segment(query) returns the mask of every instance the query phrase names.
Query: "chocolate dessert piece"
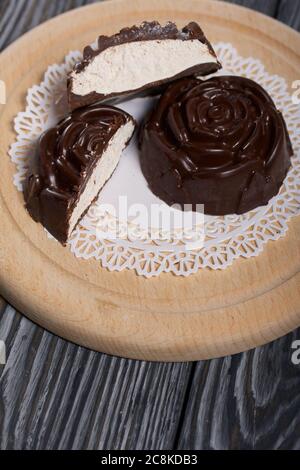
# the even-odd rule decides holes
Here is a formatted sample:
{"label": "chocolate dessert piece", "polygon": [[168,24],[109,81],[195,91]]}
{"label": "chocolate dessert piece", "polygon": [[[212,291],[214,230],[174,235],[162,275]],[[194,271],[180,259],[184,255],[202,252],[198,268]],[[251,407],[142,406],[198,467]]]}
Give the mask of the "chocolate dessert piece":
{"label": "chocolate dessert piece", "polygon": [[98,41],[98,48],[94,49],[89,46],[84,49],[83,61],[77,64],[69,76],[68,87],[69,104],[71,109],[114,98],[115,100],[137,94],[144,94],[150,90],[161,90],[162,86],[180,77],[191,75],[205,75],[215,72],[221,67],[211,46],[198,24],[194,22],[190,23],[181,30],[173,23],[169,22],[163,27],[157,22],[145,22],[140,26],[122,29],[119,33],[112,36],[99,36]]}
{"label": "chocolate dessert piece", "polygon": [[29,169],[24,189],[24,196],[27,209],[34,220],[43,224],[46,229],[62,244],[66,243],[76,225],[112,174],[118,164],[122,150],[128,143],[133,133],[135,124],[131,116],[119,109],[109,106],[97,105],[75,111],[64,119],[55,127],[45,132],[40,138],[36,154]]}
{"label": "chocolate dessert piece", "polygon": [[233,76],[221,76],[205,80],[186,78],[178,81],[169,86],[141,132],[140,139],[141,150],[140,157],[142,170],[152,192],[170,205],[176,203],[181,205],[190,204],[195,210],[197,204],[204,204],[204,212],[211,215],[240,214],[267,203],[278,192],[290,166],[292,147],[282,114],[276,108],[271,98],[261,86],[249,79]]}

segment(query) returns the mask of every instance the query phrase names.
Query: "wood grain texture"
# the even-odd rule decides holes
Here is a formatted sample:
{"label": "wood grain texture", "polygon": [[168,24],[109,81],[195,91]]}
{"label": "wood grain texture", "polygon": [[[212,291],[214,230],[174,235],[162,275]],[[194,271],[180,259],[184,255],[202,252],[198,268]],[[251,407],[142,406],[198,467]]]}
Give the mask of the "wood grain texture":
{"label": "wood grain texture", "polygon": [[227,3],[232,3],[238,5],[243,6],[268,15],[272,17],[276,17],[277,10],[279,6],[280,2],[280,0],[269,0],[265,1],[259,0],[226,0],[229,2]]}
{"label": "wood grain texture", "polygon": [[176,433],[186,387],[192,364],[181,364],[140,362],[110,357],[79,347],[54,336],[17,314],[8,306],[0,319],[0,335],[7,345],[7,362],[0,379],[0,449],[168,449],[172,448]]}
{"label": "wood grain texture", "polygon": [[[277,448],[299,448],[299,406],[298,397],[300,370],[287,360],[289,347],[293,339],[300,339],[299,330],[275,342],[257,350],[226,358],[202,362],[191,366],[176,364],[165,365],[155,386],[148,380],[145,372],[139,376],[138,370],[146,367],[145,363],[126,360],[117,360],[96,352],[94,362],[106,364],[98,370],[98,387],[96,400],[86,408],[84,413],[80,412],[94,375],[94,369],[90,368],[85,372],[87,353],[82,360],[81,367],[74,360],[77,348],[82,355],[85,350],[57,338],[33,324],[9,307],[0,320],[0,339],[5,338],[9,351],[9,365],[5,369],[5,379],[1,375],[0,384],[0,426],[1,448],[19,448],[23,445],[34,450],[36,445],[63,448],[67,442],[73,448],[95,448],[107,444],[115,448],[169,448],[178,445],[182,448],[243,448],[256,447]],[[47,18],[51,7],[51,14],[58,14],[66,5],[82,3],[60,0],[23,0],[23,15],[28,19],[20,26],[15,15],[15,7],[21,0],[0,0],[0,45],[8,45],[16,35],[21,34]],[[127,371],[127,380],[125,390],[114,380],[108,379],[110,367],[114,367],[114,377]],[[44,379],[34,380],[29,367],[42,342],[44,346],[40,351],[35,365]],[[123,401],[121,414],[116,413],[114,407],[117,400],[109,402],[109,395],[117,397],[121,388]],[[71,424],[70,432],[65,428],[74,400],[78,411]],[[180,387],[171,393],[174,409],[168,393],[161,394],[161,389],[171,390],[170,382],[180,381]],[[135,401],[128,397],[131,383],[138,374],[140,379],[135,388]],[[195,376],[187,390],[182,411],[182,394],[179,400],[177,396],[184,392],[195,368]],[[148,376],[157,373],[160,365],[148,363]],[[11,8],[3,30],[3,16],[9,3],[16,5]],[[273,2],[259,2],[251,2],[251,7],[264,8]],[[62,442],[52,432],[53,421],[62,434]],[[107,410],[98,414],[105,393]],[[70,381],[73,385],[73,395],[64,391]],[[290,24],[297,24],[297,20],[284,16],[283,20]],[[225,413],[221,418],[216,413],[214,403]],[[280,357],[281,366],[274,369],[274,358]],[[32,409],[27,405],[36,401],[40,404]],[[167,414],[159,415],[165,406],[169,406]],[[63,372],[63,365],[68,365],[69,376]],[[297,4],[298,0],[289,0],[281,3]],[[128,418],[118,427],[122,415]],[[21,373],[16,378],[15,363]],[[252,386],[256,389],[254,407]],[[138,402],[139,406],[133,415],[133,407]],[[252,374],[257,368],[256,378],[253,382]],[[249,382],[245,383],[246,374],[250,374]],[[26,355],[24,368],[21,360]],[[254,426],[259,415],[259,426]],[[148,418],[143,412],[147,406]],[[287,353],[281,352],[284,344]],[[222,372],[223,387],[219,377]],[[5,42],[2,34],[6,30]],[[139,425],[143,416],[143,427]],[[260,444],[259,435],[264,437]],[[91,422],[93,430],[93,436],[90,430]],[[151,427],[148,432],[148,425],[151,421]],[[79,380],[81,387],[77,386]]]}
{"label": "wood grain texture", "polygon": [[276,18],[281,21],[287,24],[298,31],[300,31],[300,0],[281,0],[278,8]]}
{"label": "wood grain texture", "polygon": [[0,29],[1,33],[0,38],[0,50],[7,46],[17,38],[37,25],[68,10],[82,6],[88,3],[93,3],[93,1],[88,2],[84,0],[56,0],[52,1],[46,0],[0,0]]}
{"label": "wood grain texture", "polygon": [[300,381],[300,365],[294,365],[291,360],[291,356],[294,350],[290,348],[293,341],[300,338],[300,329],[268,345],[237,355],[210,361],[197,363],[191,386],[187,397],[184,418],[178,442],[179,449],[300,449],[300,397],[299,393]]}

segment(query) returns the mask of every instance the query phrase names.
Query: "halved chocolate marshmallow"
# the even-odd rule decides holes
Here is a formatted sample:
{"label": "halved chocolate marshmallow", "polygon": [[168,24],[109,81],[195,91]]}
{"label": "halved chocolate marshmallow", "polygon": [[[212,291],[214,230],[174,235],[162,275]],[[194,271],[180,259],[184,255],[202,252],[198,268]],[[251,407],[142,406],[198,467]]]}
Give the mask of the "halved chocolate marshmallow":
{"label": "halved chocolate marshmallow", "polygon": [[163,27],[157,22],[145,22],[140,26],[122,29],[119,33],[112,36],[100,36],[98,40],[98,48],[94,49],[89,46],[85,48],[83,61],[77,64],[71,73],[68,84],[68,91],[70,108],[73,109],[97,102],[124,97],[136,94],[145,94],[150,91],[160,91],[162,87],[177,78],[192,75],[206,75],[217,71],[221,66],[210,43],[197,23],[191,22],[180,31],[174,23],[169,22]]}
{"label": "halved chocolate marshmallow", "polygon": [[79,221],[94,200],[105,183],[111,176],[119,161],[122,151],[128,143],[133,133],[135,126],[133,118],[122,110],[109,106],[97,105],[75,111],[53,128],[47,131],[41,136],[36,154],[28,171],[24,189],[24,195],[26,207],[31,216],[36,222],[40,222],[60,243],[65,244]]}

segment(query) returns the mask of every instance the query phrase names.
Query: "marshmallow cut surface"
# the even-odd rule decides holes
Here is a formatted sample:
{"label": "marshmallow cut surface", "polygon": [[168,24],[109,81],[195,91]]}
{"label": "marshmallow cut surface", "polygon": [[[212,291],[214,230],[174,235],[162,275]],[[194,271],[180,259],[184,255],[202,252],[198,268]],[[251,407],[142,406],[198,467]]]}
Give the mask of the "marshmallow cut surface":
{"label": "marshmallow cut surface", "polygon": [[104,185],[112,175],[118,164],[123,150],[130,139],[134,131],[134,122],[129,121],[118,129],[109,142],[106,149],[97,163],[84,188],[74,208],[69,221],[68,236],[69,238],[78,221],[94,200]]}
{"label": "marshmallow cut surface", "polygon": [[198,40],[188,40],[164,39],[160,40],[137,41],[109,47],[94,58],[80,73],[72,72],[72,92],[77,95],[83,96],[93,92],[105,95],[139,89],[150,83],[164,80],[177,75],[190,68],[207,63],[217,63],[217,59],[212,54],[207,45]]}

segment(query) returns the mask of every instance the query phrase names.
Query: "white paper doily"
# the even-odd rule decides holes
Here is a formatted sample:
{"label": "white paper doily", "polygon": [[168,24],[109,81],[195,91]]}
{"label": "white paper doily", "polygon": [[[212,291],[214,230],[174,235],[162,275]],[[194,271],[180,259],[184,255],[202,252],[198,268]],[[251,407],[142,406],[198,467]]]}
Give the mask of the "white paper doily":
{"label": "white paper doily", "polygon": [[[292,160],[292,165],[279,194],[271,200],[269,204],[242,215],[232,215],[221,217],[205,216],[204,223],[205,236],[203,248],[195,250],[186,250],[186,243],[190,238],[179,237],[173,233],[164,233],[164,238],[154,241],[123,238],[98,238],[96,229],[109,233],[110,229],[115,223],[115,218],[101,207],[103,203],[112,203],[120,195],[126,195],[130,203],[141,202],[147,205],[160,201],[149,190],[140,170],[135,141],[127,148],[113,177],[106,185],[97,202],[93,204],[74,232],[68,245],[74,255],[84,259],[94,258],[110,270],[134,269],[138,274],[148,277],[156,276],[163,272],[171,272],[177,275],[187,276],[202,268],[223,269],[232,264],[234,259],[240,257],[248,258],[259,254],[268,240],[276,240],[284,235],[288,228],[288,220],[292,217],[300,214],[300,107],[293,103],[285,79],[276,75],[270,75],[258,59],[241,57],[231,44],[219,43],[214,47],[224,69],[218,74],[232,74],[245,76],[254,80],[266,89],[284,115],[293,145],[295,154]],[[66,76],[76,62],[81,59],[81,52],[72,52],[67,55],[63,64],[50,66],[45,74],[43,82],[28,89],[26,110],[18,114],[14,121],[17,140],[11,146],[9,154],[16,167],[13,184],[21,191],[30,156],[34,151],[37,139],[43,131],[53,126],[66,112]],[[135,99],[120,106],[140,120],[151,103],[151,99]]]}

